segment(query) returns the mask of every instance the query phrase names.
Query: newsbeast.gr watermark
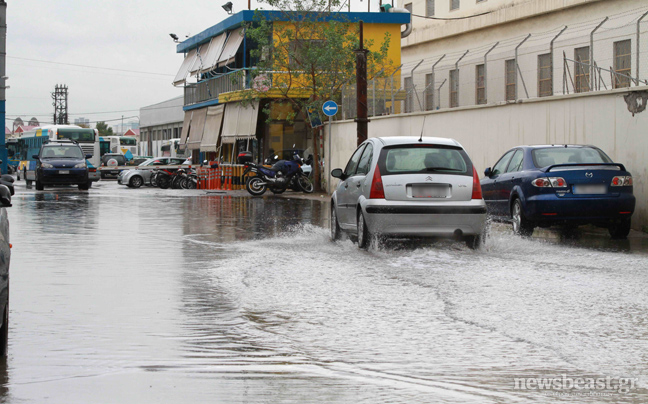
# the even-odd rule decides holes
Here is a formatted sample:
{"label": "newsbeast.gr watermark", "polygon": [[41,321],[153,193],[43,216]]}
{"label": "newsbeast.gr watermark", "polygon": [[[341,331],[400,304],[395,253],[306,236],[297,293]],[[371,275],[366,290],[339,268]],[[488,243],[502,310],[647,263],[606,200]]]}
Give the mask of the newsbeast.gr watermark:
{"label": "newsbeast.gr watermark", "polygon": [[514,390],[534,390],[552,394],[570,394],[603,395],[613,393],[625,394],[637,389],[638,378],[614,377],[610,376],[602,377],[574,377],[564,374],[557,377],[540,377],[514,378]]}

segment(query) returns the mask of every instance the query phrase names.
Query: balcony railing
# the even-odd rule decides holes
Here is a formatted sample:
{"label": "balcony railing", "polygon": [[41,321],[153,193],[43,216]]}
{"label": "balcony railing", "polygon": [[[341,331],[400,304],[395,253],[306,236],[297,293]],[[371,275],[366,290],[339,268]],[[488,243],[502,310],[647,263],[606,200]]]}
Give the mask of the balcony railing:
{"label": "balcony railing", "polygon": [[246,85],[247,79],[247,73],[244,69],[233,72],[216,77],[204,80],[197,83],[185,86],[184,95],[184,105],[190,105],[212,100],[218,99],[220,94],[228,92],[242,90],[248,88]]}

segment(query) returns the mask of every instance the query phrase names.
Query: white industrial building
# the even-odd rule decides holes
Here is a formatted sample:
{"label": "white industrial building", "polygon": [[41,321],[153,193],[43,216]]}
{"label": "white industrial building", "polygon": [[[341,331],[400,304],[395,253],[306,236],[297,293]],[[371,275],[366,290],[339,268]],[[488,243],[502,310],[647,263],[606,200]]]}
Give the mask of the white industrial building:
{"label": "white industrial building", "polygon": [[184,105],[184,96],[180,96],[172,99],[144,107],[140,108],[140,153],[143,155],[157,157],[161,156],[161,151],[162,141],[180,137],[182,130],[184,115],[183,107]]}
{"label": "white industrial building", "polygon": [[[648,124],[648,55],[648,1],[637,0],[399,0],[397,6],[412,11],[412,33],[402,40],[401,82],[369,82],[369,100],[380,100],[381,94],[397,94],[401,105],[389,111],[370,107],[369,136],[417,135],[451,137],[462,143],[481,172],[494,164],[503,153],[514,146],[525,144],[594,144],[606,151],[612,159],[625,165],[633,175],[637,204],[633,218],[633,228],[640,229],[648,224],[648,142],[646,131]],[[356,146],[356,124],[346,116],[332,126],[325,154],[330,160],[324,161],[330,169],[343,167]],[[338,181],[330,179],[334,187]]]}

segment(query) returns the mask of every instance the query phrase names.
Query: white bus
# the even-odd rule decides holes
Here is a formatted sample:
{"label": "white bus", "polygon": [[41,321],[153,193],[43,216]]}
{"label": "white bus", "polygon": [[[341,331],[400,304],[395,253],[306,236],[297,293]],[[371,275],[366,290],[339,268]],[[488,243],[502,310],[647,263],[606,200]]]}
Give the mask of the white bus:
{"label": "white bus", "polygon": [[137,141],[135,137],[123,136],[100,136],[101,147],[100,145],[101,155],[108,153],[115,153],[124,155],[128,161],[134,157],[132,156],[138,155],[137,148]]}
{"label": "white bus", "polygon": [[174,157],[185,158],[189,157],[187,148],[180,150],[180,138],[175,138],[171,139],[162,141],[161,152],[161,157]]}
{"label": "white bus", "polygon": [[[100,141],[97,129],[82,128],[76,125],[44,125],[22,133],[20,138],[25,145],[24,147],[25,151],[19,168],[28,179],[33,179],[35,164],[31,154],[38,154],[41,145],[45,139],[52,141],[64,139],[76,141],[85,153],[93,156],[86,160],[89,170],[89,179],[97,182],[100,178],[100,172],[96,169],[101,165],[100,152]],[[33,139],[30,143],[31,150],[26,144],[28,139]],[[30,175],[26,175],[29,170]]]}

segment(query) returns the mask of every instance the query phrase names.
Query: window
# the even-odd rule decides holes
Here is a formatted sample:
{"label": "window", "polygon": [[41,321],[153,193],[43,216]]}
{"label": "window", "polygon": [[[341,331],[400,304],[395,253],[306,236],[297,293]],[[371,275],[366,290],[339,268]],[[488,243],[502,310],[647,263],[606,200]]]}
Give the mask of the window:
{"label": "window", "polygon": [[523,153],[521,150],[517,150],[513,156],[510,162],[506,171],[507,173],[520,171],[523,159]]}
{"label": "window", "polygon": [[457,10],[460,8],[460,0],[450,0],[450,11]]}
{"label": "window", "polygon": [[511,157],[515,151],[516,150],[512,150],[508,152],[495,164],[495,165],[492,170],[492,175],[498,175],[503,173],[508,164]]}
{"label": "window", "polygon": [[412,3],[408,3],[406,4],[405,4],[404,8],[408,10],[411,15],[413,11],[413,8]]}
{"label": "window", "polygon": [[536,167],[544,167],[557,164],[589,164],[612,163],[611,159],[603,152],[599,149],[592,147],[555,147],[551,148],[542,148],[533,150],[532,153],[533,160]]}
{"label": "window", "polygon": [[435,15],[435,0],[426,0],[426,16],[430,17]]}
{"label": "window", "polygon": [[486,96],[485,79],[485,64],[481,64],[476,66],[476,104],[486,104],[487,102]]}
{"label": "window", "polygon": [[325,47],[325,40],[318,40],[304,39],[302,40],[293,40],[290,44],[288,53],[289,61],[290,66],[297,67],[299,66],[299,61],[306,59],[302,56],[311,52],[311,49],[316,49]]}
{"label": "window", "polygon": [[349,177],[350,176],[354,175],[360,159],[360,157],[365,146],[363,143],[357,150],[356,150],[350,159],[344,171],[345,176]]}
{"label": "window", "polygon": [[516,64],[515,59],[505,60],[505,80],[506,78],[505,87],[505,93],[507,101],[516,100]]}
{"label": "window", "polygon": [[426,110],[434,110],[434,74],[430,73],[431,74],[426,74],[425,78],[426,82],[425,83],[426,87],[425,92],[425,100]]}
{"label": "window", "polygon": [[624,74],[625,76],[614,75],[614,88],[630,87],[630,81],[629,77],[631,73],[631,40],[624,40],[622,41],[614,42],[614,71],[620,74]]}
{"label": "window", "polygon": [[547,53],[538,56],[538,96],[540,97],[549,96],[553,95],[552,70],[552,61],[551,54]]}
{"label": "window", "polygon": [[412,77],[408,77],[404,79],[405,91],[406,91],[405,100],[405,113],[407,113],[412,112],[413,108],[413,103],[414,97],[413,90],[414,92],[413,85],[413,79]]}
{"label": "window", "polygon": [[589,65],[590,61],[590,49],[589,46],[576,48],[574,52],[574,79],[575,92],[586,92],[590,90],[589,84],[590,74],[590,69]]}
{"label": "window", "polygon": [[450,108],[457,107],[459,106],[458,98],[458,86],[459,88],[458,79],[459,73],[458,69],[450,70],[449,80],[450,84]]}
{"label": "window", "polygon": [[371,143],[368,143],[363,153],[358,166],[356,174],[361,175],[367,175],[371,168],[371,164],[373,153],[373,147]]}
{"label": "window", "polygon": [[378,162],[381,175],[385,176],[392,175],[420,173],[433,173],[448,174],[472,176],[473,168],[469,161],[467,154],[462,149],[454,147],[447,147],[432,145],[403,145],[401,146],[383,148]]}

